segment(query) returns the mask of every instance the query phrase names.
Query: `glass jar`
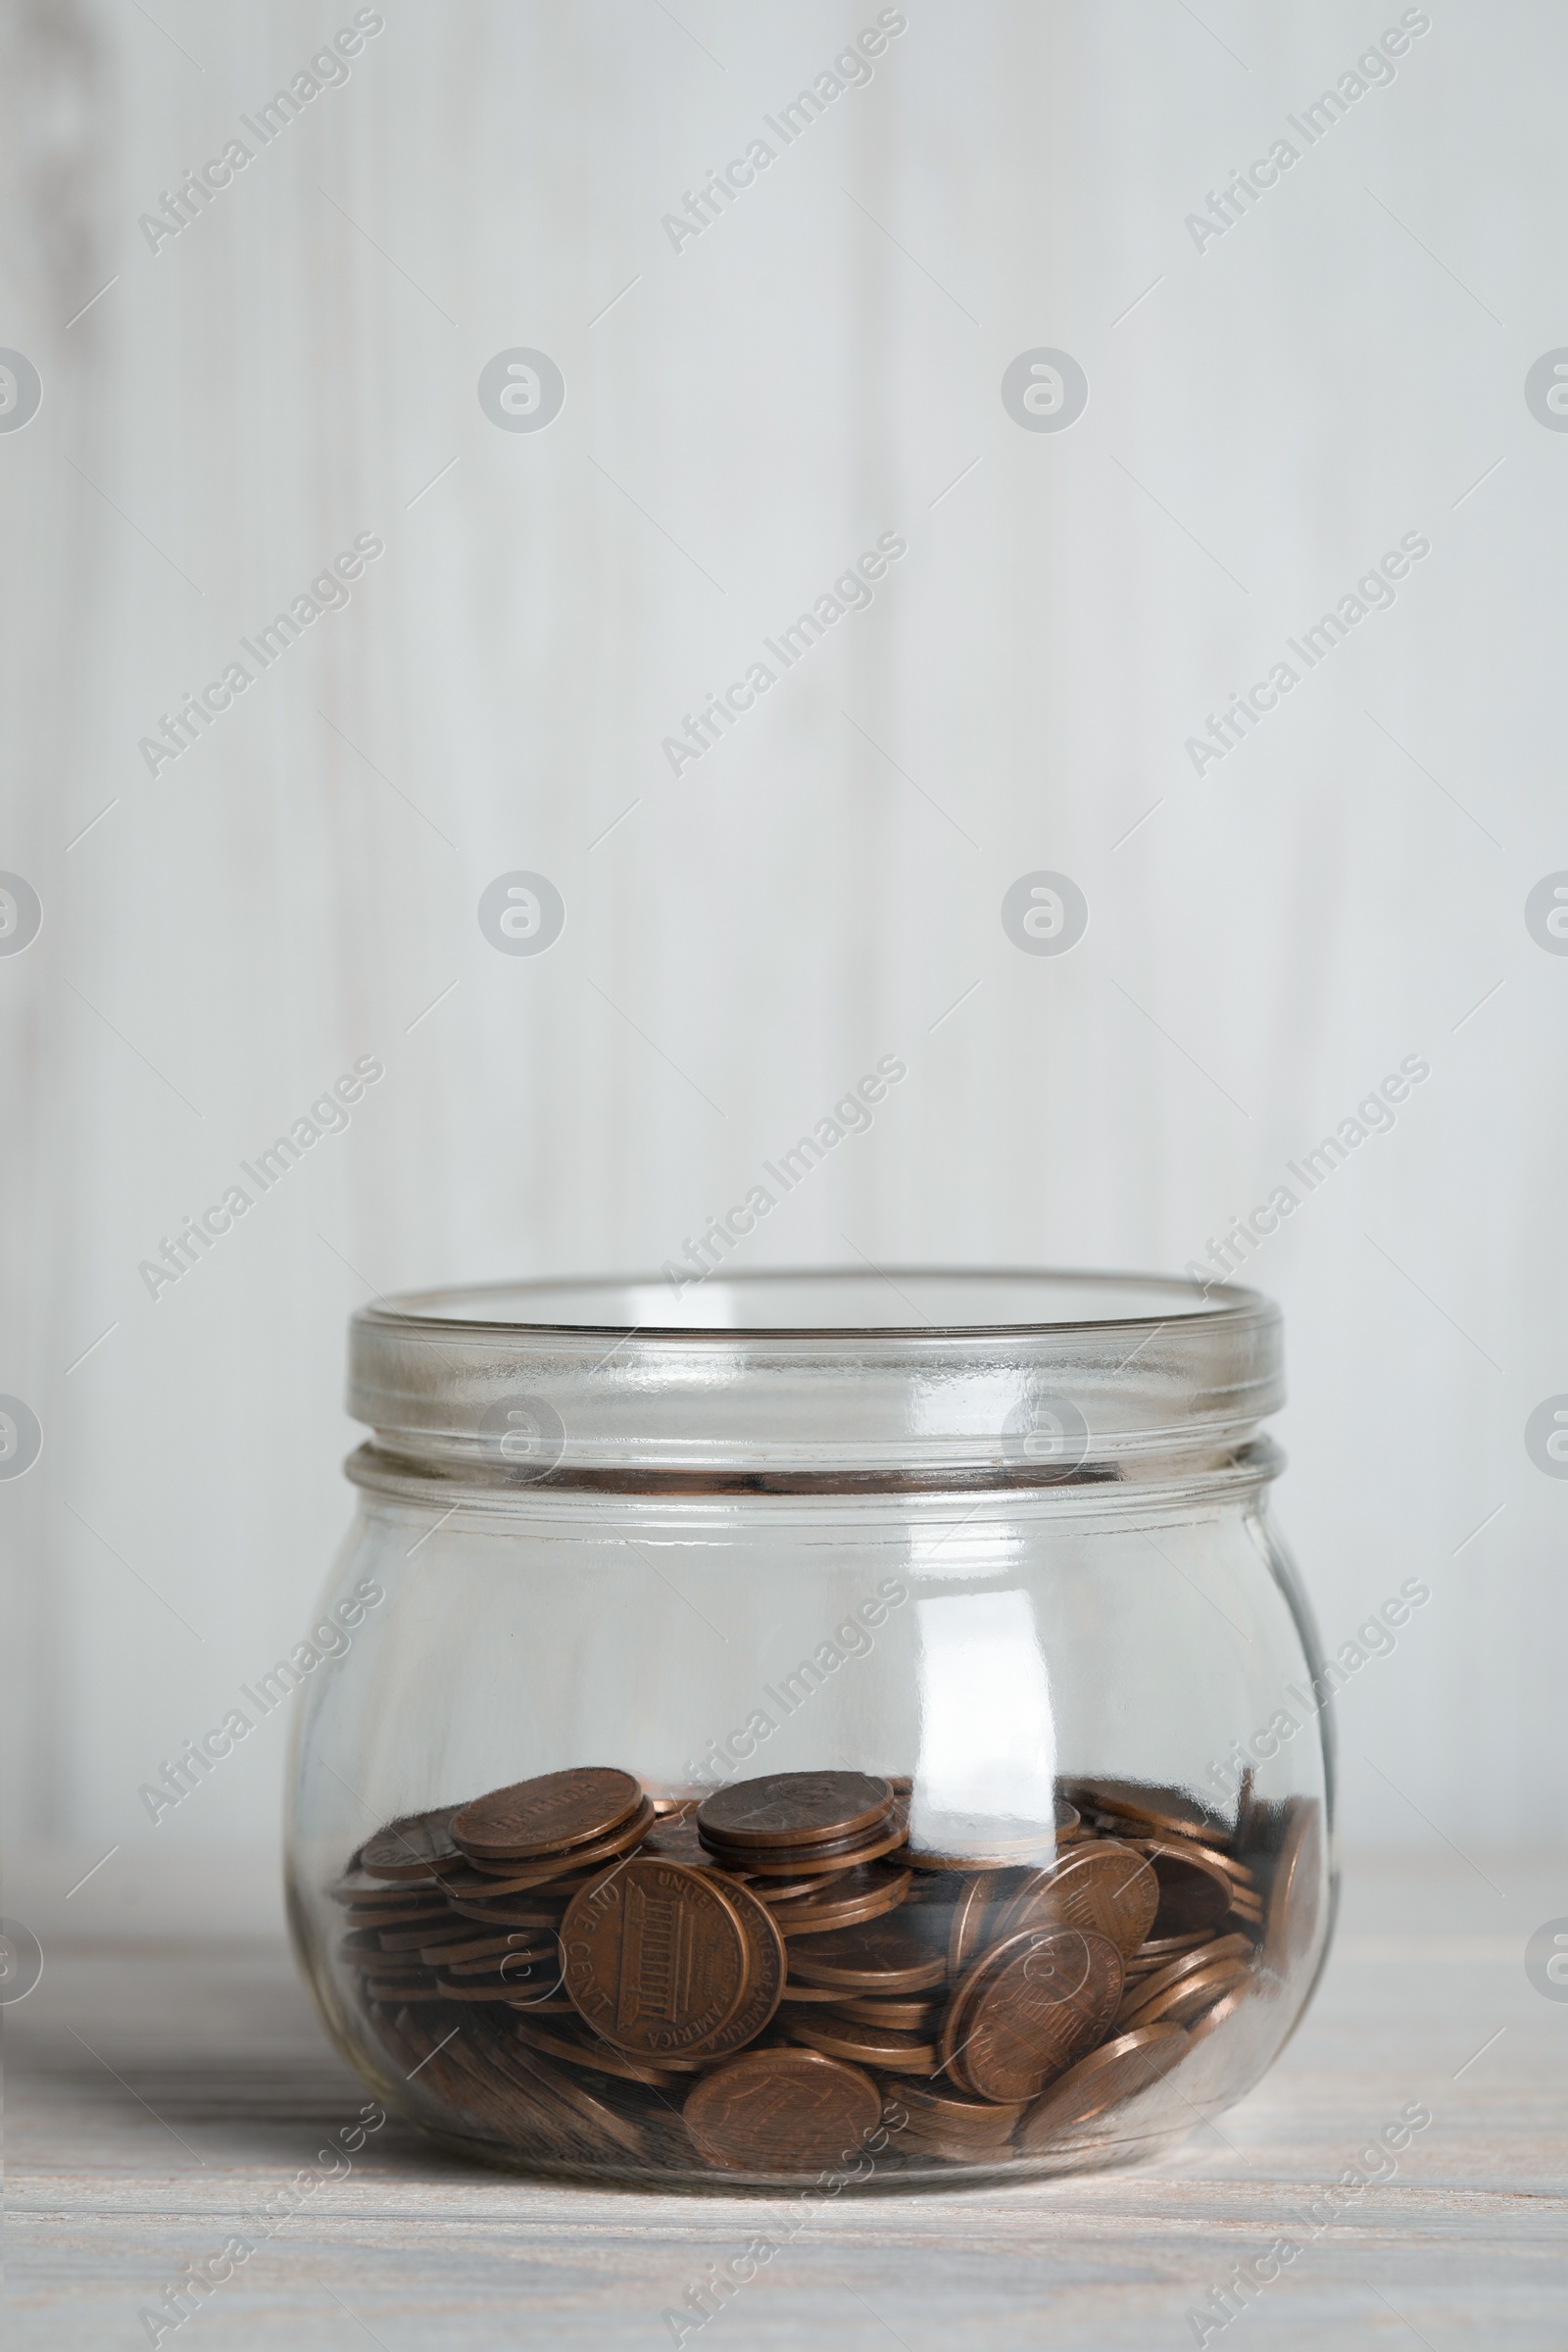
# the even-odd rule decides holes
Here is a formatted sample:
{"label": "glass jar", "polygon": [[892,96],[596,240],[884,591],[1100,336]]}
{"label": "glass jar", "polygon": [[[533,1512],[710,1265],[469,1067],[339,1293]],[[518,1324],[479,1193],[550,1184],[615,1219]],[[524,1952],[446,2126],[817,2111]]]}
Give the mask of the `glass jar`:
{"label": "glass jar", "polygon": [[500,1286],[385,1300],[353,1318],[349,1405],[374,1433],[346,1465],[362,1503],[322,1600],[323,1659],[306,1675],[293,1736],[286,1872],[296,1947],[333,2039],[387,2105],[464,2154],[522,2170],[675,2184],[905,2183],[1105,2167],[1160,2149],[1240,2096],[1267,2069],[1309,1998],[1330,1936],[1332,1766],[1321,1663],[1307,1609],[1266,1505],[1280,1456],[1256,1426],[1282,1399],[1279,1311],[1254,1293],[1134,1276],[895,1271],[659,1282]]}

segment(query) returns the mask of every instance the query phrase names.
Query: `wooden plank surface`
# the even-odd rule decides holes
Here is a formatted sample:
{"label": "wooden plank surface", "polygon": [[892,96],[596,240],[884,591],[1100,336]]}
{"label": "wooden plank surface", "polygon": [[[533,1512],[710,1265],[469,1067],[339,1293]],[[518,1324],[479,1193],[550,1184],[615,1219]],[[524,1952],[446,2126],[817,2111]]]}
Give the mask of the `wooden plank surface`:
{"label": "wooden plank surface", "polygon": [[[1269,2079],[1238,2107],[1156,2166],[1061,2182],[839,2200],[822,2211],[709,2323],[683,2338],[709,2352],[792,2346],[1122,2352],[1199,2341],[1190,2316],[1243,2260],[1302,2230],[1303,2209],[1408,2102],[1432,2110],[1392,2178],[1368,2188],[1211,2342],[1268,2352],[1412,2345],[1544,2352],[1568,2343],[1568,2006],[1540,1996],[1522,1967],[1531,1931],[1568,1910],[1568,1865],[1485,1855],[1484,1867],[1370,1861],[1348,1871],[1340,1940],[1312,2012]],[[366,2092],[328,2050],[286,1950],[272,1937],[148,1936],[51,1936],[43,1983],[6,2015],[11,2345],[71,2352],[148,2342],[139,2315],[189,2258],[213,2255],[361,2109]],[[295,2352],[379,2343],[388,2352],[671,2345],[688,2291],[760,2230],[783,2223],[789,2199],[652,2195],[523,2181],[452,2162],[391,2124],[165,2343]]]}

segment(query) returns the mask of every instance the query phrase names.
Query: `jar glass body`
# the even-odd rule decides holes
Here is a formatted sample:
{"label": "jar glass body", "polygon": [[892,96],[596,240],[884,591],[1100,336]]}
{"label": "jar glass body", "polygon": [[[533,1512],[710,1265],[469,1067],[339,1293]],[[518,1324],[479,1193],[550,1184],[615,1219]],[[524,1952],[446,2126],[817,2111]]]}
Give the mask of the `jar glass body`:
{"label": "jar glass body", "polygon": [[[1331,1755],[1313,1630],[1265,1500],[1276,1459],[1264,1443],[1229,1441],[1198,1461],[1085,1459],[1009,1466],[1005,1445],[989,1477],[884,1475],[563,1475],[562,1460],[433,1465],[381,1444],[356,1459],[362,1506],[324,1592],[319,1623],[342,1628],[342,1650],[307,1676],[295,1724],[287,1843],[289,1910],[300,1957],[333,2039],[387,2105],[469,2155],[526,2170],[683,2184],[893,2183],[1077,2170],[1129,2161],[1181,2138],[1254,2083],[1295,2027],[1323,1961],[1332,1917]],[[499,1864],[368,1878],[359,1857],[375,1832],[540,1776],[603,1766],[632,1775],[671,1829],[690,1807],[763,1775],[864,1775],[894,1791],[903,1840],[836,1880],[740,1875],[784,1930],[785,1984],[743,2052],[594,2029],[567,1963],[562,1904],[622,1872],[638,1848],[562,1871],[562,1885],[511,1890]],[[721,2070],[805,2048],[835,2062],[820,2127],[739,2138],[699,2126],[733,2080]],[[1130,1937],[1097,1912],[1052,1904],[1091,1846],[1154,1889]],[[873,1920],[867,1974],[812,1966],[822,1954],[854,1959]],[[734,1870],[691,1839],[688,1862]],[[819,1919],[848,1891],[849,1925]],[[529,1432],[552,1417],[534,1386]]]}

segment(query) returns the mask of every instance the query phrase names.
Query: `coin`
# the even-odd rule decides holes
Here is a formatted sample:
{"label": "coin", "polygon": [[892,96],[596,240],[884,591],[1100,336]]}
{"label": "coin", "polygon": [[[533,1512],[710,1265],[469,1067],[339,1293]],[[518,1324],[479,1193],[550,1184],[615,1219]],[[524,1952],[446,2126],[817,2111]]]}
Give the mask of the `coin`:
{"label": "coin", "polygon": [[1027,2113],[1017,2130],[1015,2144],[1022,2155],[1042,2152],[1074,2127],[1088,2121],[1153,2084],[1181,2059],[1189,2045],[1184,2028],[1170,2023],[1153,2023],[1119,2034],[1080,2060],[1049,2087]]}
{"label": "coin", "polygon": [[1231,1959],[1199,1971],[1146,1998],[1124,2023],[1130,2029],[1157,2022],[1184,2024],[1202,2013],[1220,1995],[1240,1988],[1252,1975],[1248,1962]]}
{"label": "coin", "polygon": [[1038,1879],[1010,1904],[999,1927],[1004,1935],[1054,1922],[1105,1936],[1125,1954],[1135,1951],[1154,1922],[1159,1896],[1159,1885],[1152,1864],[1126,1846],[1105,1839],[1076,1846],[1048,1879]]}
{"label": "coin", "polygon": [[1107,1936],[1068,1930],[1029,1930],[993,1950],[978,1965],[973,1991],[961,1986],[952,2005],[941,2042],[948,2075],[981,2097],[1013,2102],[1031,2098],[1100,2038],[1114,2017],[1123,1984],[1119,1950]]}
{"label": "coin", "polygon": [[804,1939],[789,1953],[790,1978],[804,1985],[815,1984],[852,1992],[912,1993],[941,1984],[947,1973],[945,1956],[922,1945],[903,1924],[899,1913],[856,1927]]}
{"label": "coin", "polygon": [[368,1840],[356,1858],[359,1869],[380,1880],[427,1879],[431,1873],[461,1864],[462,1856],[450,1834],[450,1825],[459,1807],[449,1806],[394,1820]]}
{"label": "coin", "polygon": [[698,1834],[693,1808],[659,1816],[638,1849],[644,1856],[676,1862],[690,1868],[713,1868],[715,1857],[703,1843]]}
{"label": "coin", "polygon": [[597,2036],[578,2019],[542,2021],[514,2014],[509,2030],[530,2046],[573,2066],[587,2067],[606,2075],[654,2086],[669,2085],[679,2079],[674,2071],[654,2062],[632,2058]]}
{"label": "coin", "polygon": [[629,1772],[601,1767],[578,1767],[543,1775],[492,1791],[461,1808],[452,1820],[452,1836],[459,1846],[486,1857],[520,1858],[550,1854],[602,1838],[635,1814],[645,1801],[641,1785]]}
{"label": "coin", "polygon": [[1127,1984],[1115,2022],[1120,2025],[1149,2002],[1200,1970],[1234,1959],[1250,1960],[1252,1948],[1250,1939],[1240,1934],[1211,1938]]}
{"label": "coin", "polygon": [[980,1945],[986,1914],[1004,1890],[991,1873],[979,1873],[966,1879],[954,1901],[948,1936],[948,1972],[954,1983],[959,1979]]}
{"label": "coin", "polygon": [[1284,1840],[1276,1860],[1268,1894],[1262,1958],[1264,1966],[1283,1978],[1306,1963],[1316,1938],[1322,1889],[1322,1810],[1316,1798],[1297,1796],[1288,1801]]}
{"label": "coin", "polygon": [[1182,1849],[1171,1843],[1145,1842],[1140,1849],[1155,1874],[1158,1886],[1158,1905],[1153,1923],[1156,1934],[1164,1935],[1216,1930],[1232,1907],[1232,1886],[1226,1875],[1190,1842]]}
{"label": "coin", "polygon": [[524,1858],[466,1856],[466,1868],[449,1874],[443,1885],[455,1878],[465,1889],[471,1889],[474,1879],[488,1880],[497,1889],[523,1890],[531,1886],[547,1885],[566,1875],[580,1874],[638,1845],[656,1823],[652,1807],[645,1799],[625,1821],[607,1833],[557,1853]]}
{"label": "coin", "polygon": [[783,1937],[772,1915],[752,1889],[721,1874],[717,1879],[727,1902],[738,1917],[747,1943],[749,1960],[746,1989],[737,2009],[720,2030],[702,2043],[703,2056],[715,2057],[735,2052],[756,2038],[770,2022],[779,2006],[786,1975],[786,1952]]}
{"label": "coin", "polygon": [[855,1836],[880,1822],[894,1803],[894,1791],[886,1780],[858,1772],[795,1771],[757,1777],[730,1785],[703,1800],[697,1814],[699,1828],[731,1843],[760,1848],[805,1845]]}
{"label": "coin", "polygon": [[738,1913],[711,1876],[677,1864],[633,1857],[576,1895],[566,1913],[562,1932],[566,1990],[586,2020],[605,2039],[638,2054],[698,2054],[711,2047],[744,1999],[751,1967],[750,1942]]}
{"label": "coin", "polygon": [[812,1897],[774,1906],[771,1914],[785,1936],[815,1936],[870,1921],[896,1909],[907,1891],[910,1875],[906,1869],[894,1869],[884,1864],[873,1864],[831,1884],[820,1899]]}
{"label": "coin", "polygon": [[791,2017],[788,2030],[792,2039],[827,2055],[888,2072],[926,2076],[935,2072],[937,2057],[936,2041],[928,2034],[842,2020],[822,2012],[807,2011]]}
{"label": "coin", "polygon": [[944,2005],[941,1997],[846,1995],[834,1995],[833,2015],[847,2021],[921,2033],[935,2027],[940,2020]]}
{"label": "coin", "polygon": [[894,2088],[884,2108],[884,2119],[892,2125],[897,2111],[902,2108],[908,2117],[977,2140],[1005,2139],[1027,2105],[1026,2101],[1007,2103],[983,2102],[934,2085],[901,2082]]}
{"label": "coin", "polygon": [[883,2096],[864,2070],[813,2050],[791,2048],[744,2053],[703,2077],[688,2095],[682,2113],[694,2145],[708,2163],[727,2169],[768,2174],[818,2170],[855,2160],[880,2123]]}
{"label": "coin", "polygon": [[906,1842],[907,1827],[896,1818],[850,1838],[821,1842],[803,1848],[754,1850],[711,1837],[706,1841],[710,1852],[760,1878],[798,1876],[805,1878],[832,1872],[881,1857]]}
{"label": "coin", "polygon": [[1233,1837],[1226,1823],[1187,1789],[1135,1781],[1097,1779],[1069,1784],[1069,1793],[1081,1810],[1112,1813],[1128,1823],[1148,1825],[1146,1834],[1184,1836],[1228,1848]]}

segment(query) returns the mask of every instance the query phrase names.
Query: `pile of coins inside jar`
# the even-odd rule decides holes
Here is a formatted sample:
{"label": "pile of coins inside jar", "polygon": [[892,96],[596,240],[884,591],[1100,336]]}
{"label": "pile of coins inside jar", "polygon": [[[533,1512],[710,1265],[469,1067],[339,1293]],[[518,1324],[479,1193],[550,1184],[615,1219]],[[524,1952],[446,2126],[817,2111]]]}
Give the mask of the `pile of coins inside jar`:
{"label": "pile of coins inside jar", "polygon": [[626,1770],[579,1766],[390,1823],[362,1845],[333,1892],[347,1916],[338,1955],[350,1995],[410,2086],[409,2103],[425,2123],[518,2161],[580,2171],[712,2172],[777,2181],[848,2163],[874,2146],[879,2167],[992,2166],[1059,2152],[1163,2078],[1238,2011],[1267,1975],[1284,1976],[1311,1939],[1320,1872],[1316,1803],[1258,1806],[1247,1790],[1230,1825],[1179,1790],[1102,1779],[1059,1783],[1054,1830],[1022,1841],[988,1835],[981,1850],[937,1852],[909,1841],[909,1782],[857,1771],[789,1771],[731,1784],[701,1797],[654,1796]]}

